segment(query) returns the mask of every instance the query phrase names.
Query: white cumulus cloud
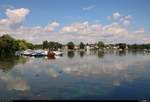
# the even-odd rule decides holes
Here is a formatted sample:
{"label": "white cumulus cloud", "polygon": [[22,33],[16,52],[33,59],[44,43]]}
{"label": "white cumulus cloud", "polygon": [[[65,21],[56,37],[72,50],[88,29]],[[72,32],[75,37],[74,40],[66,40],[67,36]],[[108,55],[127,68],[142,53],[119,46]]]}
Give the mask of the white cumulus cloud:
{"label": "white cumulus cloud", "polygon": [[8,20],[12,23],[19,23],[23,21],[28,14],[29,14],[30,10],[25,8],[21,8],[19,9],[8,9],[6,10],[6,14],[8,18]]}
{"label": "white cumulus cloud", "polygon": [[112,15],[113,19],[117,19],[121,17],[121,14],[118,12],[113,13],[113,17]]}
{"label": "white cumulus cloud", "polygon": [[60,26],[60,24],[59,23],[54,21],[55,22],[53,22],[49,24],[45,27],[45,30],[50,32],[56,30],[54,29]]}
{"label": "white cumulus cloud", "polygon": [[[23,25],[27,16],[30,12],[30,10],[26,8],[19,8],[17,9],[6,9],[6,18],[4,18],[0,19],[0,35],[7,33],[14,37],[18,39],[24,39],[33,43],[42,43],[42,41],[46,40],[57,41],[63,43],[65,43],[69,41],[79,42],[81,41],[89,43],[94,43],[102,39],[109,42],[121,42],[132,43],[136,43],[141,42],[139,43],[149,42],[150,37],[145,32],[144,28],[143,28],[132,30],[128,27],[132,26],[132,20],[133,20],[131,15],[123,15],[118,12],[115,12],[110,16],[107,17],[112,21],[110,24],[103,24],[99,22],[82,21],[82,22],[77,21],[63,26],[60,29],[60,23],[56,21],[50,22],[47,25],[43,26],[38,26],[28,27]],[[85,9],[87,10],[91,8],[91,7],[87,8]]]}

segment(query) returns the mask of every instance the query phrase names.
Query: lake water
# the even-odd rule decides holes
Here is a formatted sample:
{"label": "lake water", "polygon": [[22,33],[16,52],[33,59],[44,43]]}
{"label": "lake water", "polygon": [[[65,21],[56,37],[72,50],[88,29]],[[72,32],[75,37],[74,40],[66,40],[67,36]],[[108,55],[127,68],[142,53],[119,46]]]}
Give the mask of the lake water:
{"label": "lake water", "polygon": [[28,57],[6,58],[0,59],[0,99],[42,99],[40,100],[47,99],[49,100],[54,99],[150,99],[150,55],[143,52],[119,52],[109,51],[105,53],[96,51],[86,52],[81,52],[75,51],[77,52],[64,52],[64,55],[55,59],[49,59],[45,57],[37,58],[32,57]]}

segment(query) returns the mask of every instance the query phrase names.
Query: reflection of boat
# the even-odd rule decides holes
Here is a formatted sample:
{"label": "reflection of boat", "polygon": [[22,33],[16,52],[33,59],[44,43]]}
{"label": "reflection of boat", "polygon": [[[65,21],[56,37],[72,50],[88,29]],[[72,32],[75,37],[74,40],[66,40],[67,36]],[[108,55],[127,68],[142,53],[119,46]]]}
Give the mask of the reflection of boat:
{"label": "reflection of boat", "polygon": [[56,60],[57,59],[61,58],[61,56],[55,56]]}
{"label": "reflection of boat", "polygon": [[150,52],[150,50],[148,49],[144,49],[145,52]]}

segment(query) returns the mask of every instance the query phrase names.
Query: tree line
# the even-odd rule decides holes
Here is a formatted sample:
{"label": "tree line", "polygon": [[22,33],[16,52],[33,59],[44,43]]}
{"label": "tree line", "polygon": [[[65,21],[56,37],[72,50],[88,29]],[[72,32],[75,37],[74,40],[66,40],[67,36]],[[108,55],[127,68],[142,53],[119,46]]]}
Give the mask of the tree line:
{"label": "tree line", "polygon": [[[75,49],[75,46],[78,46],[79,49],[86,49],[84,48],[88,45],[90,46],[91,44],[80,42],[80,43],[81,44],[77,45],[72,42],[69,42],[66,44],[65,45],[57,42],[51,41],[43,41],[43,43],[41,44],[33,44],[28,42],[24,40],[17,40],[10,36],[11,35],[5,34],[0,37],[0,57],[3,56],[14,55],[16,51],[20,51],[28,49],[49,49],[56,50],[60,49],[65,46],[69,47],[67,48],[72,50]],[[124,43],[112,44],[105,44],[104,42],[100,41],[94,44],[94,47],[95,45],[97,49],[102,49],[106,47],[112,47],[117,46],[121,49],[126,49],[127,46],[128,48],[129,49],[136,49],[134,50],[143,49],[150,49],[150,44],[128,44]]]}

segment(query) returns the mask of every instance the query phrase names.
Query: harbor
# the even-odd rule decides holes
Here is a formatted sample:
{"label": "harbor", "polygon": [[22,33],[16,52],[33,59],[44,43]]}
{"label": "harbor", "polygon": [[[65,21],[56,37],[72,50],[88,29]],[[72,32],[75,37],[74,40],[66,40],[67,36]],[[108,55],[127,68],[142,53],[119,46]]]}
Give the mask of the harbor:
{"label": "harbor", "polygon": [[28,49],[24,51],[18,51],[14,54],[17,56],[29,56],[33,57],[31,56],[38,57],[51,56],[51,57],[58,56],[62,56],[63,54],[63,52],[59,51],[43,50],[43,49],[34,50]]}

